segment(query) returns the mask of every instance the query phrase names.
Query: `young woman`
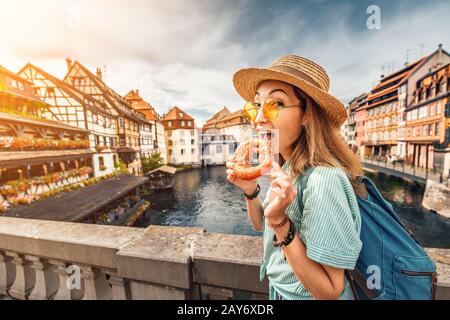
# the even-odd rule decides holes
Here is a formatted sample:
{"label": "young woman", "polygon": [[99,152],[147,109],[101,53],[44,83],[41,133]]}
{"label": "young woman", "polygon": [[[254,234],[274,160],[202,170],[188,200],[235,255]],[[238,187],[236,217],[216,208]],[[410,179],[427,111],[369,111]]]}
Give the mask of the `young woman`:
{"label": "young woman", "polygon": [[[271,172],[271,186],[262,204],[256,196],[259,189],[256,180],[249,181],[237,178],[233,170],[233,161],[227,162],[227,179],[242,189],[247,197],[248,215],[254,229],[263,232],[264,256],[261,266],[260,280],[267,274],[269,282],[269,299],[353,299],[353,294],[344,273],[345,269],[354,269],[362,244],[359,237],[361,223],[356,197],[351,184],[362,171],[358,158],[349,148],[338,131],[347,116],[344,106],[335,98],[328,93],[329,79],[324,69],[310,60],[297,56],[290,55],[279,58],[267,69],[252,68],[239,70],[232,79],[237,92],[248,102],[243,114],[249,119],[256,130],[275,130],[282,167],[273,160]],[[300,178],[309,168],[313,168],[305,189],[301,191]],[[298,196],[302,192],[303,211],[299,206]]]}

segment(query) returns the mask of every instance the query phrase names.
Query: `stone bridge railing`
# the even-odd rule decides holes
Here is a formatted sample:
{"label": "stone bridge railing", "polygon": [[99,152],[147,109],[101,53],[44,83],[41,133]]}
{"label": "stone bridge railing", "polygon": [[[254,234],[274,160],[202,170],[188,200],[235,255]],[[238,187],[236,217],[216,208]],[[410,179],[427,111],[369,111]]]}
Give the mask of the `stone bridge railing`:
{"label": "stone bridge railing", "polygon": [[22,299],[226,299],[234,298],[247,299],[267,299],[268,281],[258,282],[259,264],[262,258],[261,239],[257,237],[207,233],[198,228],[163,227],[151,226],[145,229],[0,217],[0,296]]}
{"label": "stone bridge railing", "polygon": [[[198,228],[187,228],[151,226],[145,229],[86,224],[58,222],[0,217],[0,298],[29,299],[267,299],[268,287],[267,280],[259,282],[259,265],[262,258],[262,243],[259,237],[229,235],[205,232]],[[450,260],[449,250],[440,251],[433,250],[433,257],[440,262],[438,272],[443,273],[439,279],[438,298],[450,299],[448,280]]]}

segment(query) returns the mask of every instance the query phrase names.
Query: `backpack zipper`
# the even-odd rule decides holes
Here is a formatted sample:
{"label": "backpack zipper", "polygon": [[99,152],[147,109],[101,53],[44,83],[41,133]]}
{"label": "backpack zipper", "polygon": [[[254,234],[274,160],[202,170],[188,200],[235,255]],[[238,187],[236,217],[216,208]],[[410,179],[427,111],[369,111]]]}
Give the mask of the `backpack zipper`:
{"label": "backpack zipper", "polygon": [[421,272],[405,270],[400,270],[401,273],[410,276],[431,276],[432,280],[432,300],[435,300],[436,296],[436,290],[438,281],[438,277],[437,272]]}

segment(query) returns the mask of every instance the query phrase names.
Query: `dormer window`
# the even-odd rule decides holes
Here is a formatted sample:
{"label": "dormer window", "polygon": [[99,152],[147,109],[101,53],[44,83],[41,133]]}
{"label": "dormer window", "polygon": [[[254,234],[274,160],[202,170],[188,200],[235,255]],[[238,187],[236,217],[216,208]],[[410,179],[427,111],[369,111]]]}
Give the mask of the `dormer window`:
{"label": "dormer window", "polygon": [[183,113],[181,111],[179,114],[180,118],[183,118]]}

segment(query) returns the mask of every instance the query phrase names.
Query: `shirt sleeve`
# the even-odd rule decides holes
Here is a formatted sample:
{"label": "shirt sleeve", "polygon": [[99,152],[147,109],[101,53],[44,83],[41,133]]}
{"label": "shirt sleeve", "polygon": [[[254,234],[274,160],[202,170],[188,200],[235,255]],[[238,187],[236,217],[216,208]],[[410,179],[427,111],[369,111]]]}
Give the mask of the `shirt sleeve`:
{"label": "shirt sleeve", "polygon": [[354,193],[348,178],[343,170],[335,168],[317,167],[311,174],[303,194],[303,202],[304,206],[300,230],[299,234],[307,249],[307,256],[318,263],[342,269],[354,269],[362,244],[359,235],[359,211]]}

